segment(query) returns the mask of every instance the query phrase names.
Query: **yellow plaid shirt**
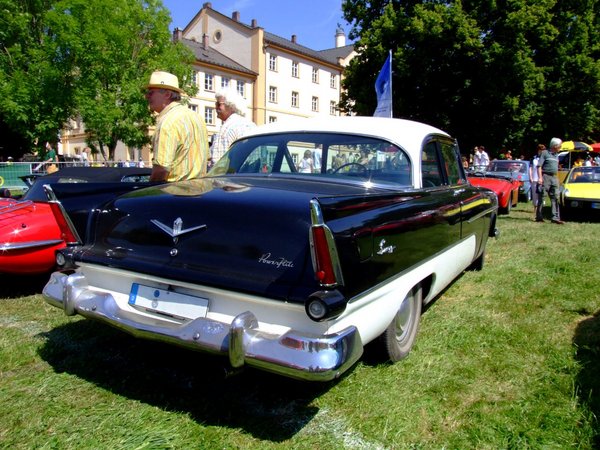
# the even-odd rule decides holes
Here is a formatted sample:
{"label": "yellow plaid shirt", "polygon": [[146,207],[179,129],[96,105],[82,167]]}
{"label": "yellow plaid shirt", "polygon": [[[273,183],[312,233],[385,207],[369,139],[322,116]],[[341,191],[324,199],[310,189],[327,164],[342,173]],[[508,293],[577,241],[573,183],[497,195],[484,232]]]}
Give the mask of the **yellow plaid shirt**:
{"label": "yellow plaid shirt", "polygon": [[205,124],[202,118],[186,106],[178,102],[171,102],[157,117],[156,129],[153,139],[154,164],[160,165],[170,172],[166,181],[170,182],[197,178],[206,174],[209,149],[207,132]]}

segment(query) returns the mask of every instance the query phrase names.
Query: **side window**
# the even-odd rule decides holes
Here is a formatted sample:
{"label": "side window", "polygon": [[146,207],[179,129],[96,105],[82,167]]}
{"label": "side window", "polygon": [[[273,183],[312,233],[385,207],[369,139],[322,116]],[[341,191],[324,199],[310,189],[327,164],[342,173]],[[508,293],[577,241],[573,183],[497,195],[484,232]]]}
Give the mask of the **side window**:
{"label": "side window", "polygon": [[461,183],[463,179],[459,158],[457,155],[457,149],[455,143],[445,142],[440,142],[440,145],[448,179],[448,183],[451,185],[455,185]]}
{"label": "side window", "polygon": [[440,168],[437,146],[435,141],[430,141],[424,146],[422,153],[422,173],[423,187],[427,188],[428,187],[441,186],[443,183],[443,177]]}

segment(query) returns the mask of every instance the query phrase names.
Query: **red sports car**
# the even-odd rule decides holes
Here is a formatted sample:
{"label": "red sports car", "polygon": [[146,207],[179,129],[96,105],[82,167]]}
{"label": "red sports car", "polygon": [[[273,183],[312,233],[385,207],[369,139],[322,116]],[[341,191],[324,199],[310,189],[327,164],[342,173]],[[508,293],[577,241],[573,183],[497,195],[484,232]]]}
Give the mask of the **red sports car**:
{"label": "red sports car", "polygon": [[509,214],[512,207],[517,205],[519,197],[519,187],[521,186],[522,182],[510,177],[500,175],[490,172],[474,172],[467,174],[468,181],[474,186],[487,188],[495,192],[498,198],[498,202],[499,212],[505,214]]}
{"label": "red sports car", "polygon": [[[54,174],[37,177],[24,196],[18,199],[12,198],[0,198],[0,273],[17,274],[39,274],[51,271],[55,265],[55,251],[66,246],[65,241],[51,209],[51,205],[47,199],[42,185],[52,183],[80,183],[82,188],[89,191],[88,198],[99,195],[94,190],[99,184],[115,183],[114,191],[135,184],[147,186],[151,169],[145,168],[70,167],[62,169]],[[77,222],[89,213],[84,201],[71,205]],[[81,229],[79,233],[83,234],[85,230]]]}

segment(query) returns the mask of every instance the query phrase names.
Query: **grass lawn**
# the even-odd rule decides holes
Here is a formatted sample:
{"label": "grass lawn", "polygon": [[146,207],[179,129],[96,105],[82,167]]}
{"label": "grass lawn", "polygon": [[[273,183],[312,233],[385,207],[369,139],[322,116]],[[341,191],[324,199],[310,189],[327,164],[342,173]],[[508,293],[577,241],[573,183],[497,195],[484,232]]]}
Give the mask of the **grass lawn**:
{"label": "grass lawn", "polygon": [[219,448],[301,449],[474,448],[600,448],[600,276],[600,223],[569,222],[563,226],[532,222],[532,205],[521,204],[508,215],[499,217],[500,238],[489,242],[485,265],[482,272],[467,272],[424,312],[416,346],[407,360],[394,365],[379,362],[368,353],[343,379],[325,384],[300,382],[249,369],[237,374],[228,373],[224,359],[139,340],[104,325],[77,317],[67,317],[59,310],[46,304],[39,293],[45,279],[18,279],[2,276],[0,295],[0,449],[188,449]]}

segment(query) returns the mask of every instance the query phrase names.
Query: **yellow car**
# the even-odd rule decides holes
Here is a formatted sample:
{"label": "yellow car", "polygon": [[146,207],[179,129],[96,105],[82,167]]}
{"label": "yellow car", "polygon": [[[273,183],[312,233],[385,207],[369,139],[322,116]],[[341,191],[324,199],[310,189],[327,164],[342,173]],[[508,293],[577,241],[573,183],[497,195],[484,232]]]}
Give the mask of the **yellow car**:
{"label": "yellow car", "polygon": [[600,213],[600,166],[584,166],[572,168],[567,176],[561,189],[560,196],[561,212],[564,217],[576,212],[579,212],[587,216]]}

